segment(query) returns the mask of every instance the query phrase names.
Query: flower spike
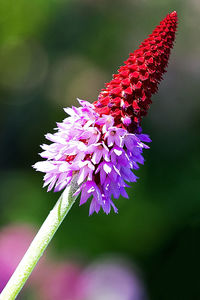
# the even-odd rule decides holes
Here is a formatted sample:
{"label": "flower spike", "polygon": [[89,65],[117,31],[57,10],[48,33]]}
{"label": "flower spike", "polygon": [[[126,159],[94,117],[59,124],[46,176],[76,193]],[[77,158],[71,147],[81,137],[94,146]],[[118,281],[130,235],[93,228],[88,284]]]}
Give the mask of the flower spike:
{"label": "flower spike", "polygon": [[70,117],[65,118],[62,123],[57,123],[57,132],[53,134],[47,134],[46,138],[53,143],[41,145],[43,152],[39,155],[47,161],[37,162],[33,167],[37,170],[46,173],[44,177],[44,186],[48,186],[48,191],[54,188],[56,192],[66,188],[76,173],[79,187],[75,195],[81,193],[80,205],[84,204],[91,196],[91,201],[89,213],[98,212],[102,208],[107,215],[112,207],[116,213],[117,210],[112,198],[118,199],[120,195],[128,197],[125,188],[129,186],[125,182],[136,182],[137,178],[131,170],[137,170],[144,161],[142,154],[143,150],[150,147],[145,144],[151,141],[147,134],[142,134],[141,123],[142,117],[146,114],[151,103],[151,95],[155,93],[166,69],[171,49],[174,41],[177,24],[177,12],[172,12],[156,27],[151,35],[140,45],[139,49],[135,50],[113,78],[100,93],[97,101],[92,104],[86,101],[78,99],[81,106],[63,109]]}
{"label": "flower spike", "polygon": [[94,102],[96,112],[102,115],[104,114],[113,116],[115,121],[115,125],[121,127],[125,128],[130,132],[135,132],[140,125],[142,117],[146,115],[151,103],[151,95],[157,92],[159,82],[162,80],[162,75],[166,70],[171,49],[175,38],[175,34],[177,26],[177,14],[175,11],[165,17],[149,36],[149,37],[142,42],[138,49],[131,53],[126,61],[124,66],[120,67],[117,74],[113,75],[113,78],[99,94],[98,101]]}

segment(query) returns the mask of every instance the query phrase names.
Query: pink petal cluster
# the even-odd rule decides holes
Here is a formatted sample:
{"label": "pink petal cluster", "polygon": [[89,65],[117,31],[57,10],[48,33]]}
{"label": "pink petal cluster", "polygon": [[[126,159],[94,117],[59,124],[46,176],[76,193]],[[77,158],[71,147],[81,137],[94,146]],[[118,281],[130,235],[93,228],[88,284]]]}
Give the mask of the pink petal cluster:
{"label": "pink petal cluster", "polygon": [[47,134],[46,138],[52,142],[49,145],[45,144],[40,147],[44,150],[40,155],[47,160],[38,162],[33,166],[36,170],[46,173],[44,177],[44,186],[48,186],[48,191],[54,188],[54,191],[60,191],[66,187],[71,181],[76,172],[78,175],[78,182],[79,188],[76,194],[81,193],[80,205],[84,204],[91,196],[91,201],[89,213],[91,215],[94,211],[98,213],[101,207],[107,215],[112,207],[116,213],[117,209],[112,200],[112,196],[116,199],[121,195],[128,198],[125,187],[129,187],[126,182],[134,182],[138,179],[131,170],[140,168],[138,164],[143,164],[144,160],[142,155],[143,149],[150,148],[143,142],[151,142],[150,138],[146,134],[141,134],[140,129],[134,134],[130,133],[125,129],[114,126],[114,117],[107,115],[100,116],[95,110],[94,105],[86,101],[79,100],[80,108],[73,107],[64,109],[69,116],[61,123],[57,123],[56,133],[52,134]]}

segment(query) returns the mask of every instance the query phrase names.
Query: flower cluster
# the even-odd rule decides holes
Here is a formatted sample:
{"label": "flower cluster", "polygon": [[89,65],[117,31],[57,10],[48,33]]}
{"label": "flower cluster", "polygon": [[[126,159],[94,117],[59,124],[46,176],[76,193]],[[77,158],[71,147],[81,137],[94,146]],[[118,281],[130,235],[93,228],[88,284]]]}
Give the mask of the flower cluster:
{"label": "flower cluster", "polygon": [[124,187],[128,187],[127,182],[134,182],[138,179],[132,171],[139,168],[139,164],[143,164],[144,160],[142,155],[143,149],[150,148],[144,143],[152,141],[147,135],[142,134],[141,125],[141,119],[147,112],[148,107],[151,102],[150,96],[157,91],[157,86],[164,72],[174,40],[177,22],[177,16],[175,11],[167,16],[153,32],[148,39],[143,42],[138,50],[130,54],[129,58],[119,70],[117,75],[113,75],[113,80],[107,84],[106,89],[102,90],[97,101],[92,104],[86,101],[79,100],[80,108],[73,107],[64,109],[69,116],[61,123],[57,123],[57,132],[53,134],[47,134],[46,138],[52,142],[50,145],[42,145],[43,152],[41,153],[41,157],[47,160],[35,163],[34,168],[39,171],[46,173],[44,177],[44,186],[48,186],[48,191],[54,188],[55,191],[59,191],[65,188],[71,181],[76,172],[78,175],[78,182],[79,188],[76,194],[81,193],[80,204],[84,203],[92,196],[89,213],[92,214],[94,211],[98,213],[101,207],[107,215],[110,211],[112,206],[116,213],[117,209],[114,204],[112,198],[116,199],[121,195],[124,197],[128,197]]}
{"label": "flower cluster", "polygon": [[144,161],[142,154],[143,148],[150,148],[142,142],[151,142],[148,136],[140,133],[132,134],[125,129],[114,126],[114,117],[107,115],[100,116],[94,109],[94,105],[86,101],[78,100],[82,107],[76,108],[66,108],[64,111],[70,115],[61,123],[57,123],[58,131],[54,134],[47,134],[45,137],[53,143],[49,145],[42,145],[43,152],[40,157],[48,159],[45,161],[37,162],[34,166],[38,171],[45,172],[44,181],[44,186],[48,185],[48,192],[54,187],[54,191],[60,191],[70,183],[75,172],[78,172],[78,185],[80,185],[77,193],[81,192],[80,204],[84,204],[91,195],[93,198],[90,207],[90,214],[103,208],[104,212],[109,213],[112,206],[117,213],[117,209],[112,201],[111,196],[117,198],[121,195],[128,198],[128,196],[124,188],[128,186],[125,181],[130,182],[134,182],[138,179],[131,170],[139,168],[138,163],[142,164]]}

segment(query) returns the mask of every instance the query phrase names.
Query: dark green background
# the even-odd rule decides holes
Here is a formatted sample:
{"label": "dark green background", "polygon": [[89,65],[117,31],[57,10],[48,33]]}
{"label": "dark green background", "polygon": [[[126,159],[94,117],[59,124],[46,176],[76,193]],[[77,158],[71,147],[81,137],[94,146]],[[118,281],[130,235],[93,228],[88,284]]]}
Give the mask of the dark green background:
{"label": "dark green background", "polygon": [[153,97],[153,104],[147,117],[143,122],[144,132],[149,134],[153,140],[150,150],[145,151],[145,165],[136,173],[141,179],[128,191],[130,199],[120,199],[116,201],[119,212],[118,216],[112,213],[108,216],[102,213],[88,217],[89,204],[79,207],[77,202],[56,235],[51,245],[51,252],[58,257],[77,257],[87,263],[106,253],[119,254],[128,258],[138,265],[142,272],[150,299],[155,300],[192,300],[200,299],[199,271],[200,267],[200,242],[199,238],[200,230],[200,153],[199,149],[200,143],[200,98],[199,94],[200,60],[200,2],[196,0],[168,0],[164,1],[152,0],[109,0],[45,1],[39,0],[31,1],[21,0],[15,1],[1,0],[0,5],[0,96],[1,105],[0,116],[1,153],[0,194],[0,227],[15,222],[28,222],[38,228],[55,202],[59,195],[42,189],[42,174],[35,172],[31,167],[40,157],[36,154],[40,151],[39,144],[45,143],[44,134],[53,131],[56,121],[60,121],[66,116],[61,108],[77,104],[76,97],[92,101],[96,100],[99,91],[128,56],[153,29],[168,12],[177,10],[179,18],[177,38],[169,63],[168,71],[160,85],[159,93]]}

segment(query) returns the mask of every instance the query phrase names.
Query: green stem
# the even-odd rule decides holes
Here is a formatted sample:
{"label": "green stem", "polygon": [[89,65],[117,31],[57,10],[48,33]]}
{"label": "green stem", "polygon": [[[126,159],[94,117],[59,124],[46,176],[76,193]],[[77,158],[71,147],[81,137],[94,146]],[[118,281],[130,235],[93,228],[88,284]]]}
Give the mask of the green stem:
{"label": "green stem", "polygon": [[76,197],[73,195],[77,189],[77,179],[75,175],[71,184],[64,191],[54,207],[50,212],[48,216],[37,234],[31,244],[15,271],[2,292],[0,296],[0,300],[11,300],[16,299],[17,296],[27,280],[52,238],[67,214],[75,201]]}

